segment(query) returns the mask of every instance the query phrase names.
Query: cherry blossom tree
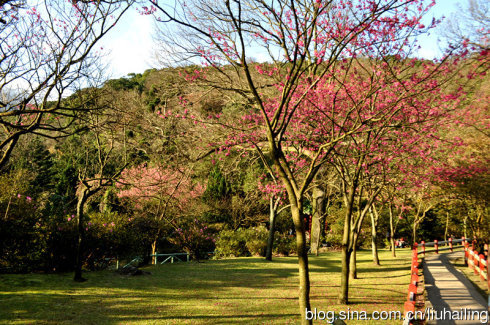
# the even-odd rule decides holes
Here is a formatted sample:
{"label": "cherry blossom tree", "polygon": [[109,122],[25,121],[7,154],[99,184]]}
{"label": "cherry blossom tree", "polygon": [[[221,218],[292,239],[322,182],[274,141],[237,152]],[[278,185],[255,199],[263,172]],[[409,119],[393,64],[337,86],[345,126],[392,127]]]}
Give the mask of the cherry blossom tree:
{"label": "cherry blossom tree", "polygon": [[[199,197],[204,193],[204,189],[201,184],[193,182],[190,171],[160,166],[152,166],[142,165],[125,170],[118,181],[119,190],[118,197],[123,198],[128,198],[134,205],[136,209],[162,223],[162,225],[169,226],[175,230],[180,228],[178,217],[183,215],[190,207],[191,201]],[[157,241],[161,234],[161,226],[155,234],[152,246],[152,254],[155,254]]]}
{"label": "cherry blossom tree", "polygon": [[[271,157],[272,162],[269,168],[277,174],[286,191],[296,232],[299,270],[299,304],[303,322],[307,324],[306,311],[310,309],[308,261],[304,223],[302,214],[305,194],[320,169],[343,144],[351,142],[355,136],[383,129],[393,129],[423,121],[437,109],[430,98],[440,98],[431,94],[442,86],[436,77],[448,72],[447,58],[437,63],[408,59],[414,50],[413,37],[433,26],[425,26],[419,21],[429,7],[418,1],[319,1],[311,2],[281,1],[226,1],[222,3],[198,0],[190,2],[176,1],[170,5],[153,1],[148,11],[169,24],[162,25],[176,29],[166,31],[168,49],[175,52],[165,54],[183,54],[177,58],[183,62],[199,62],[218,72],[212,75],[206,73],[206,69],[197,69],[188,79],[222,90],[233,91],[241,95],[250,108],[243,114],[242,121],[248,122],[248,127],[235,128],[233,141],[228,140],[227,147],[246,144]],[[339,302],[348,303],[349,237],[343,244],[343,270]],[[255,63],[251,60],[253,47],[260,47],[263,54],[268,54],[269,63]],[[347,220],[345,234],[351,234],[351,220]],[[358,175],[365,162],[358,160]],[[423,67],[416,70],[416,64]]]}

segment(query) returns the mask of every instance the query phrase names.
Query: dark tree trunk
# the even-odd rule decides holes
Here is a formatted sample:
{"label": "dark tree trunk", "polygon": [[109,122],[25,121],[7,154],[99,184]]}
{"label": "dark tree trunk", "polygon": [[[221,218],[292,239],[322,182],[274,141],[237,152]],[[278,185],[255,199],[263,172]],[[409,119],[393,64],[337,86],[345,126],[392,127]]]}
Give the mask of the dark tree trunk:
{"label": "dark tree trunk", "polygon": [[17,133],[19,134],[13,136],[10,140],[8,146],[7,144],[7,148],[3,151],[3,155],[1,156],[0,157],[0,170],[6,165],[14,148],[18,141],[20,136],[20,133]]}
{"label": "dark tree trunk", "polygon": [[152,242],[151,248],[152,262],[152,264],[156,264],[157,261],[157,257],[154,255],[156,254],[156,250],[157,242],[158,238],[154,238],[156,239]]}
{"label": "dark tree trunk", "polygon": [[[448,234],[449,218],[449,213],[447,210],[446,215],[446,223],[445,228],[444,239],[445,241],[448,240]],[[446,246],[448,245],[447,243]]]}
{"label": "dark tree trunk", "polygon": [[343,237],[342,244],[342,260],[341,281],[340,292],[338,300],[339,304],[348,304],[349,302],[348,296],[349,290],[350,259],[352,250],[351,245],[351,237],[350,239],[351,231],[352,207],[352,202],[353,194],[351,194],[351,198],[345,202],[348,202],[347,209],[344,221]]}
{"label": "dark tree trunk", "polygon": [[76,214],[77,212],[77,223],[78,237],[76,250],[75,271],[74,277],[74,281],[80,282],[87,281],[82,276],[82,262],[84,238],[85,233],[84,218],[84,206],[89,194],[89,190],[85,188],[81,190],[78,198],[77,207]]}
{"label": "dark tree trunk", "polygon": [[[349,304],[348,296],[349,298],[349,281],[350,265],[351,251],[344,242],[342,245],[342,257],[341,255],[342,261],[341,280],[340,295],[339,293],[338,304]],[[345,233],[344,236],[345,238]]]}

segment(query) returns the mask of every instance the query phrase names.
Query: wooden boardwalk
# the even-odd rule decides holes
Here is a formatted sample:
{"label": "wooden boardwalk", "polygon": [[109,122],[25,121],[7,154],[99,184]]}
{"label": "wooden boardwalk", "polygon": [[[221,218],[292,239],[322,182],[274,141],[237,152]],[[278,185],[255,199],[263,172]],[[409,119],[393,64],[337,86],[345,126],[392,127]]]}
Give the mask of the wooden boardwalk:
{"label": "wooden boardwalk", "polygon": [[[449,325],[456,324],[490,324],[488,320],[487,301],[473,286],[468,279],[451,264],[449,259],[462,257],[465,252],[460,251],[456,252],[443,254],[429,254],[425,257],[424,268],[425,285],[427,292],[426,310],[433,313],[433,319],[428,318],[428,324],[445,324]],[[454,318],[463,318],[473,313],[473,320],[455,320]],[[453,316],[451,320],[450,314]]]}

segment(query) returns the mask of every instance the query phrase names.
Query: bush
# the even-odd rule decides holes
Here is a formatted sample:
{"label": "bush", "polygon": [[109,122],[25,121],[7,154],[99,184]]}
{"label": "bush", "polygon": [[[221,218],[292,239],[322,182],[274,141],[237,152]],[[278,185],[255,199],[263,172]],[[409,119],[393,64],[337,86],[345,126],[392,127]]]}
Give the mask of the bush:
{"label": "bush", "polygon": [[342,235],[343,234],[339,233],[330,232],[326,234],[325,239],[325,240],[330,247],[338,248],[342,247]]}
{"label": "bush", "polygon": [[131,260],[136,256],[146,256],[149,252],[152,243],[158,230],[159,225],[155,220],[143,217],[129,217],[125,215],[112,212],[107,212],[103,213],[90,213],[86,227],[84,250],[86,257],[84,266],[88,269],[97,269],[102,268],[107,264],[105,259],[116,257],[119,259]]}
{"label": "bush", "polygon": [[268,231],[263,225],[258,227],[250,228],[246,229],[243,233],[243,237],[247,249],[250,254],[256,256],[265,256],[266,249],[267,247]]}
{"label": "bush", "polygon": [[248,252],[244,238],[242,229],[238,229],[237,231],[229,230],[223,230],[219,233],[218,238],[216,241],[216,246],[215,255],[217,258],[224,257],[232,257],[247,256],[247,252]]}
{"label": "bush", "polygon": [[274,253],[280,255],[287,256],[291,254],[295,254],[297,250],[296,247],[296,240],[295,236],[291,236],[286,234],[280,234],[276,232],[274,239]]}
{"label": "bush", "polygon": [[244,229],[239,228],[237,231],[229,230],[222,230],[219,234],[218,239],[216,242],[216,257],[231,257],[248,256],[252,255],[257,256],[265,256],[266,246],[267,246],[268,230],[263,226]]}
{"label": "bush", "polygon": [[[38,217],[37,209],[34,202],[30,197],[18,194],[0,206],[1,215],[0,222],[0,272],[29,272],[34,270],[42,264],[43,257],[46,247],[45,242],[47,225]],[[5,212],[8,206],[8,213]]]}
{"label": "bush", "polygon": [[213,251],[215,247],[215,236],[213,230],[206,226],[196,218],[192,221],[189,220],[182,222],[180,226],[169,239],[173,243],[180,247],[187,252],[194,258],[198,259],[206,258],[209,252]]}

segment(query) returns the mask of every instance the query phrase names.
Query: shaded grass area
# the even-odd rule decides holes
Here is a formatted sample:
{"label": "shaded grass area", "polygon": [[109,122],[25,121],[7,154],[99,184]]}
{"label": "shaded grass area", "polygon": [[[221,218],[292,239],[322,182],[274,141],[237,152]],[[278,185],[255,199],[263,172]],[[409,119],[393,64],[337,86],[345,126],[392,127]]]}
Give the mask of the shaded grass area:
{"label": "shaded grass area", "polygon": [[457,269],[463,274],[465,275],[468,280],[472,283],[475,288],[482,296],[482,297],[486,299],[490,293],[488,290],[486,281],[482,281],[479,275],[475,275],[474,271],[473,271],[467,266],[465,266],[463,257],[459,257],[461,258],[454,259],[450,259],[450,261],[455,267]]}
{"label": "shaded grass area", "polygon": [[[268,263],[262,258],[244,258],[207,261],[203,263],[178,263],[145,267],[152,275],[131,277],[121,276],[109,271],[94,272],[85,274],[89,281],[82,283],[72,282],[72,274],[46,274],[0,275],[0,324],[295,324],[299,323],[297,265],[297,257],[280,257]],[[370,316],[373,311],[391,311],[402,310],[410,277],[410,249],[398,250],[398,258],[392,259],[389,251],[380,251],[381,266],[373,266],[370,251],[359,251],[358,256],[358,270],[360,279],[352,280],[350,288],[351,304],[347,306],[336,303],[340,282],[340,252],[330,252],[310,257],[311,297],[312,309],[327,311],[364,311]],[[352,320],[346,324],[400,324],[400,320],[383,321],[379,320],[356,321]],[[317,321],[318,325],[327,321]]]}

